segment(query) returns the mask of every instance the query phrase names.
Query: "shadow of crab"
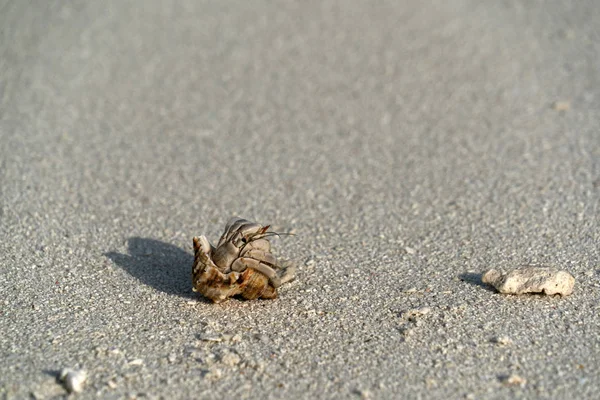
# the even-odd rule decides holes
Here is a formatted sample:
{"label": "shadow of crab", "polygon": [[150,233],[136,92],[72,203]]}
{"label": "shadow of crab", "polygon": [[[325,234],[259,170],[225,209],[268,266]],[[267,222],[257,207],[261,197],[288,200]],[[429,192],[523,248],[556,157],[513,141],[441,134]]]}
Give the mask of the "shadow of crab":
{"label": "shadow of crab", "polygon": [[143,283],[165,293],[187,298],[197,299],[199,296],[192,292],[191,277],[191,269],[194,259],[193,255],[178,247],[168,243],[153,239],[137,237],[127,239],[128,255],[115,252],[110,252],[103,254],[116,264]]}

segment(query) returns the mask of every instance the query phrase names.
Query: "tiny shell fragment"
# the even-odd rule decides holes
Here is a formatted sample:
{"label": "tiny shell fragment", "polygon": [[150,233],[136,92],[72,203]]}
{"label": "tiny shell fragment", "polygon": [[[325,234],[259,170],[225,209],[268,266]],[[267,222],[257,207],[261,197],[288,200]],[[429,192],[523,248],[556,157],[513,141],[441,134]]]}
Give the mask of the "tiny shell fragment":
{"label": "tiny shell fragment", "polygon": [[524,267],[526,268],[516,269],[506,273],[493,269],[486,272],[482,277],[482,281],[495,287],[500,293],[509,294],[540,293],[551,295],[559,294],[565,296],[570,295],[573,291],[574,284],[575,280],[573,276],[567,272],[548,267]]}

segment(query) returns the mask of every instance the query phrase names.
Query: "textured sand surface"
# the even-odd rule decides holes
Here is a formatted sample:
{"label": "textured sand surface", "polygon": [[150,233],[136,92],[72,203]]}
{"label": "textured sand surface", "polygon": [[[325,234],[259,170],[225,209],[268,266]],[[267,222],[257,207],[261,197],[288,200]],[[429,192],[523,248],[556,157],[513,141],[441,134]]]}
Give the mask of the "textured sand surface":
{"label": "textured sand surface", "polygon": [[[55,377],[63,368],[84,369],[88,377],[78,399],[97,398],[336,398],[413,399],[596,398],[600,388],[600,11],[596,1],[248,1],[0,2],[0,399],[67,396]],[[235,214],[296,235],[273,240],[278,255],[298,260],[298,279],[283,288],[277,300],[210,304],[191,292],[192,236],[203,235],[216,242],[226,221]],[[570,297],[506,296],[481,283],[481,273],[491,268],[508,270],[530,262],[568,270],[578,282]]]}

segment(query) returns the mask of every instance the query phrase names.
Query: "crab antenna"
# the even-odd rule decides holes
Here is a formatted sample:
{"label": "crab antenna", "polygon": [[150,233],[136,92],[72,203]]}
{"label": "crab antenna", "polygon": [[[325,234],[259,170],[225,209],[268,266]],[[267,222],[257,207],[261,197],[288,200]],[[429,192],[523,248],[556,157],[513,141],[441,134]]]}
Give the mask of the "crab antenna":
{"label": "crab antenna", "polygon": [[271,232],[267,232],[261,237],[276,236],[280,237],[283,236],[293,236],[296,234],[290,233],[285,233]]}

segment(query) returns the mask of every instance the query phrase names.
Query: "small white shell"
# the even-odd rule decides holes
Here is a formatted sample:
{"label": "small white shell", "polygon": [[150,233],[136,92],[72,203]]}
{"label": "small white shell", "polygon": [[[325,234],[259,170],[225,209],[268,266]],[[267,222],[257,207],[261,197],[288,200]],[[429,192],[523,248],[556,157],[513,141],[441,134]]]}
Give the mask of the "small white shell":
{"label": "small white shell", "polygon": [[87,374],[85,370],[73,370],[68,368],[62,370],[59,376],[59,380],[64,383],[65,388],[71,393],[81,392],[84,384],[87,378]]}

